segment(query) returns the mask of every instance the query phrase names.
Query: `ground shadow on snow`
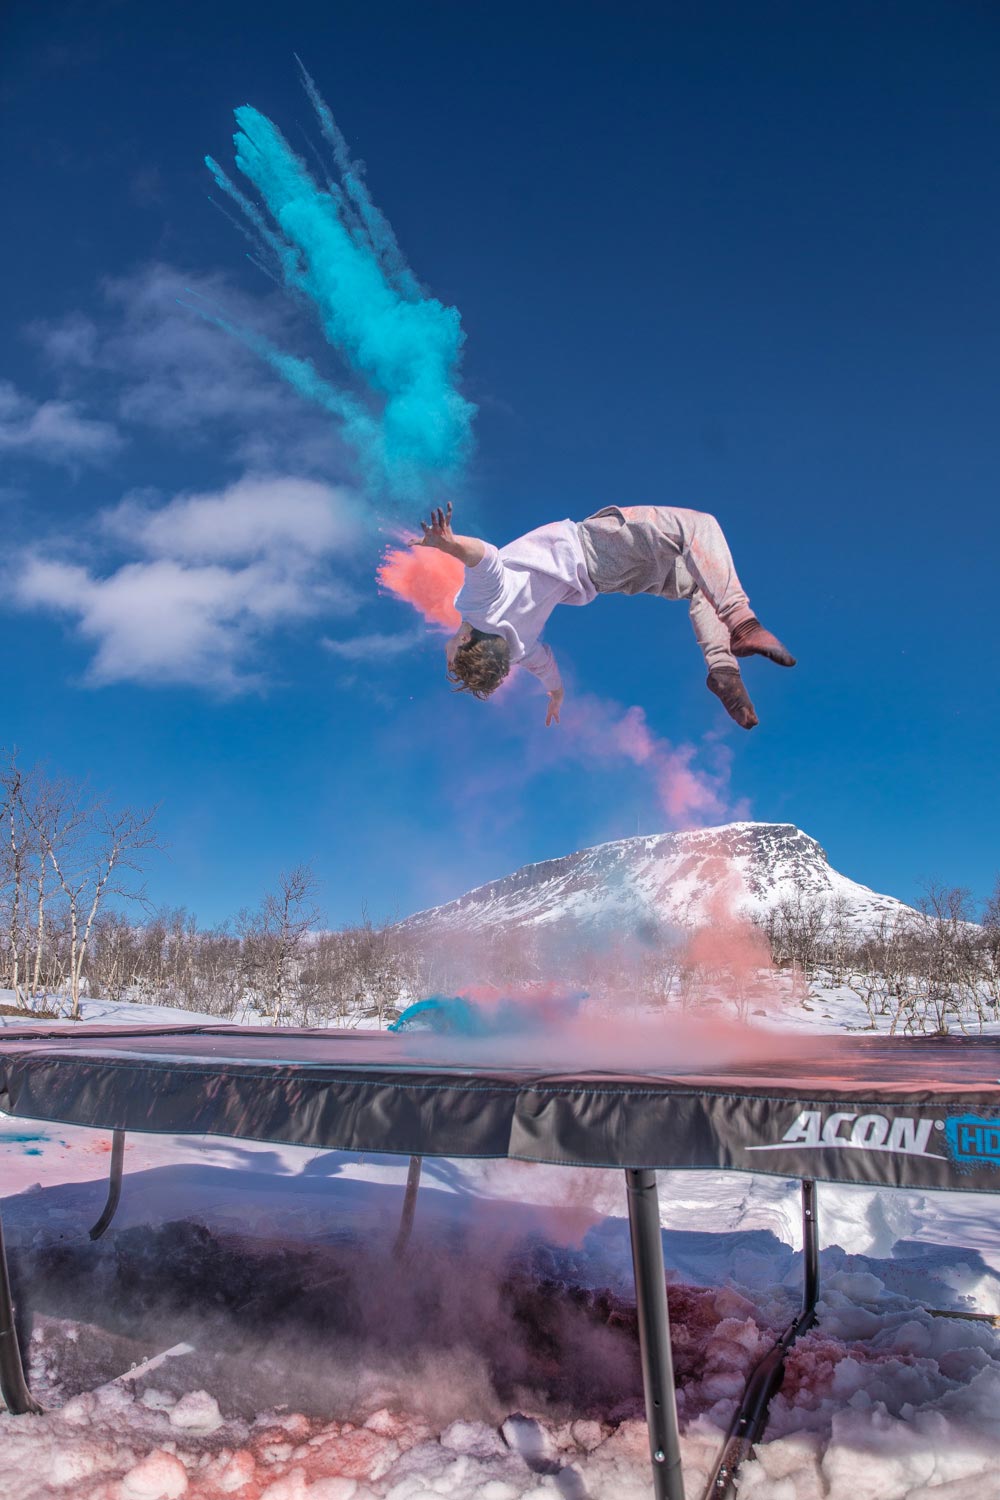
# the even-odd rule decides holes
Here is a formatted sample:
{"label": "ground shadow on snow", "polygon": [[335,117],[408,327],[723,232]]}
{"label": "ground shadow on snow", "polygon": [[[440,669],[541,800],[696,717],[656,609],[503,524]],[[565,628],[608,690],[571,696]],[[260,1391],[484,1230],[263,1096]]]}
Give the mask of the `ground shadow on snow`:
{"label": "ground shadow on snow", "polygon": [[[173,1165],[126,1176],[120,1213],[105,1239],[92,1245],[85,1232],[103,1206],[104,1184],[69,1184],[22,1193],[4,1205],[21,1316],[36,1327],[47,1379],[65,1396],[108,1379],[174,1342],[189,1341],[226,1390],[229,1409],[251,1413],[269,1399],[319,1413],[349,1405],[352,1393],[381,1379],[388,1396],[404,1387],[407,1404],[432,1408],[438,1420],[452,1413],[495,1419],[518,1406],[618,1420],[641,1411],[641,1380],[627,1226],[622,1219],[597,1219],[575,1244],[580,1209],[560,1210],[442,1190],[460,1184],[451,1163],[429,1162],[431,1181],[421,1187],[414,1236],[402,1260],[392,1254],[402,1203],[401,1186],[342,1177],[348,1159],[331,1152],[298,1177],[260,1171],[260,1155],[241,1167]],[[671,1287],[675,1359],[680,1386],[700,1375],[712,1333],[725,1318],[754,1316],[752,1304],[732,1289],[675,1285]],[[792,1264],[792,1253],[765,1230],[739,1236],[741,1251],[764,1264]],[[712,1235],[667,1234],[668,1258],[704,1265]],[[73,1337],[64,1336],[69,1321],[88,1325]]]}

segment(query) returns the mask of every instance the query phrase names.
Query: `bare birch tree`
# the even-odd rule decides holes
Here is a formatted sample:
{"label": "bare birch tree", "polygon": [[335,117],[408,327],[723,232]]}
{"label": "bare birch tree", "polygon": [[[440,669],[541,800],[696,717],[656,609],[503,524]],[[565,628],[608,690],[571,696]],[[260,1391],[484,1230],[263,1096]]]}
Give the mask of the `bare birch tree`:
{"label": "bare birch tree", "polygon": [[143,854],[157,845],[153,824],[156,809],[111,811],[102,800],[86,805],[79,801],[67,801],[60,810],[60,817],[49,822],[45,830],[47,854],[68,908],[70,939],[69,981],[73,1017],[78,1017],[83,974],[92,930],[103,900],[110,894],[131,901],[145,901],[144,889],[128,878],[141,875]]}
{"label": "bare birch tree", "polygon": [[266,1005],[268,1018],[277,1025],[285,1021],[301,967],[309,932],[319,921],[319,913],[314,903],[317,881],[311,866],[303,864],[279,875],[276,891],[266,893],[257,912],[241,912],[237,925],[243,945],[243,963],[249,995]]}
{"label": "bare birch tree", "polygon": [[22,797],[23,777],[14,751],[0,770],[0,793],[3,801],[4,871],[6,893],[6,939],[8,976],[16,1005],[22,1004],[20,956],[22,940],[21,917],[24,889],[23,876],[25,852],[25,834]]}

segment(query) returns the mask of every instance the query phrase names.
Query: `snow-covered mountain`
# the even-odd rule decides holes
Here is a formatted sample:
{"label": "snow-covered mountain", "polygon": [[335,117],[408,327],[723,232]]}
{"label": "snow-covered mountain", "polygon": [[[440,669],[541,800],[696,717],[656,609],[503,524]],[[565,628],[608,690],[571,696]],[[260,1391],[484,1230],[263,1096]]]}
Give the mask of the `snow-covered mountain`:
{"label": "snow-covered mountain", "polygon": [[788,899],[809,904],[838,902],[851,926],[859,932],[870,929],[881,919],[907,913],[911,909],[895,898],[878,893],[836,872],[820,844],[792,824],[738,822],[698,831],[626,838],[525,867],[507,876],[477,888],[444,905],[415,914],[400,925],[409,933],[423,935],[523,928],[560,931],[641,933],[652,928],[697,926],[733,911],[762,914]]}

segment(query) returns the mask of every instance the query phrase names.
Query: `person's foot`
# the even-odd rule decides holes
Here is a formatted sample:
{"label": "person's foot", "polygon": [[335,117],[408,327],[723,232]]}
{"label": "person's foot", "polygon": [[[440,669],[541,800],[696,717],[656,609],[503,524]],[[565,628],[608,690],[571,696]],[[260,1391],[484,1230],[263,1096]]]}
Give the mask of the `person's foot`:
{"label": "person's foot", "polygon": [[759,721],[738,669],[734,668],[714,668],[708,673],[707,682],[708,689],[719,698],[732,719],[745,729],[749,730],[758,725]]}
{"label": "person's foot", "polygon": [[733,655],[739,658],[745,658],[755,654],[761,655],[781,666],[790,668],[796,664],[796,660],[779,640],[763,627],[757,619],[752,616],[740,624],[731,632],[730,644]]}

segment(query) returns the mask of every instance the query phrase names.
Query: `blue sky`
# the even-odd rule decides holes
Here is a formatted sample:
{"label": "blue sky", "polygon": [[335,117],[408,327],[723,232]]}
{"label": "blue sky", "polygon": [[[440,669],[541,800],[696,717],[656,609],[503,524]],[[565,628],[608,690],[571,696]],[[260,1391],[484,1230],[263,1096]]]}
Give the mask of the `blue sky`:
{"label": "blue sky", "polygon": [[[669,827],[646,767],[595,751],[595,729],[640,704],[656,737],[689,750],[729,814],[798,823],[854,878],[911,900],[930,877],[988,892],[1000,863],[995,767],[1000,721],[995,665],[1000,453],[1000,14],[988,3],[511,3],[168,3],[10,3],[4,9],[0,95],[5,135],[0,487],[6,565],[4,743],[107,790],[117,802],[156,803],[167,851],[150,869],[150,894],[213,921],[255,901],[280,867],[313,861],[330,921],[405,913],[519,866],[603,839]],[[204,153],[231,161],[232,108],[250,101],[304,150],[310,120],[292,58],[297,51],[322,89],[421,282],[463,314],[463,392],[480,407],[460,516],[498,544],[537,524],[615,503],[675,503],[718,515],[758,613],[800,657],[792,674],[752,660],[745,674],[763,724],[749,736],[730,725],[708,693],[683,606],[612,597],[553,617],[548,630],[580,717],[546,733],[542,700],[530,679],[486,706],[448,692],[437,639],[373,584],[381,537],[366,525],[351,457],[328,417],[304,405],[248,353],[180,305],[195,293],[304,353],[316,337],[244,253],[246,244],[212,204]],[[206,514],[224,530],[205,597],[188,572]]]}

